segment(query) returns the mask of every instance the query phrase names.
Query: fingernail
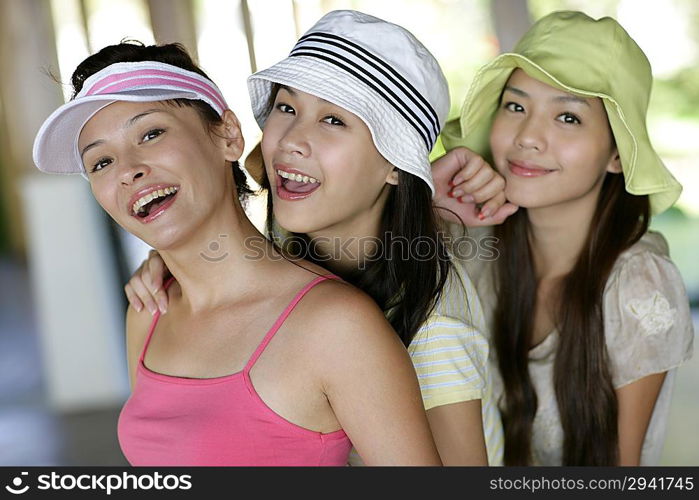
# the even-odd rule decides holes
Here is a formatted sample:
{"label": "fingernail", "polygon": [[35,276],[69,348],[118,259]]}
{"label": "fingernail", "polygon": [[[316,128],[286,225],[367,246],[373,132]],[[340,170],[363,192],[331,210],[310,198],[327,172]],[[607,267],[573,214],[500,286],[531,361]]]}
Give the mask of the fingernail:
{"label": "fingernail", "polygon": [[147,306],[149,311],[152,314],[150,315],[155,315],[158,310],[156,306],[154,304],[150,304]]}
{"label": "fingernail", "polygon": [[456,185],[461,183],[462,181],[463,183],[463,178],[460,176],[456,176],[452,181],[451,185]]}
{"label": "fingernail", "polygon": [[457,189],[455,190],[454,190],[450,193],[451,197],[457,198],[463,195],[464,193],[465,192],[461,189]]}
{"label": "fingernail", "polygon": [[142,305],[134,305],[134,309],[138,312],[140,313],[142,311],[143,307]]}
{"label": "fingernail", "polygon": [[159,309],[162,315],[167,313],[167,304],[163,301],[165,300],[160,300],[159,303]]}
{"label": "fingernail", "polygon": [[490,216],[491,215],[490,210],[486,208],[487,209],[482,210],[479,215],[479,219],[482,220]]}
{"label": "fingernail", "polygon": [[448,183],[449,186],[454,186],[454,184],[453,180],[450,180]]}
{"label": "fingernail", "polygon": [[462,198],[463,201],[469,203],[474,202],[474,198],[473,196],[469,194],[465,194]]}

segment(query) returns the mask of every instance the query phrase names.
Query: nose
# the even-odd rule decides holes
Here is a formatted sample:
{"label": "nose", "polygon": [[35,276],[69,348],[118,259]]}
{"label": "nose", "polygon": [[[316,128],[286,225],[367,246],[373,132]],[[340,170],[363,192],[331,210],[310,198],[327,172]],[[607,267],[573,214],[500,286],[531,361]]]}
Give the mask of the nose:
{"label": "nose", "polygon": [[298,118],[290,122],[279,142],[279,146],[280,150],[292,156],[306,157],[310,154],[309,131],[303,122]]}
{"label": "nose", "polygon": [[520,149],[524,149],[535,150],[540,152],[545,150],[546,144],[545,129],[543,123],[535,117],[530,116],[522,121],[515,139],[516,146]]}
{"label": "nose", "polygon": [[122,185],[130,185],[139,179],[146,176],[150,173],[150,167],[144,162],[139,160],[124,164],[121,165],[121,170],[119,174]]}

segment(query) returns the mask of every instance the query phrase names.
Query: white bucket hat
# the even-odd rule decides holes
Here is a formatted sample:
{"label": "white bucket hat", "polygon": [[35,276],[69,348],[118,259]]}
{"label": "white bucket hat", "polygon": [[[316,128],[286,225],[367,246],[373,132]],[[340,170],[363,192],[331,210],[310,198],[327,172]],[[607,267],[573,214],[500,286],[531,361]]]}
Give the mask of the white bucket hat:
{"label": "white bucket hat", "polygon": [[78,147],[78,138],[83,127],[92,116],[106,106],[116,101],[147,102],[182,99],[202,100],[211,106],[220,116],[228,107],[218,87],[210,80],[197,73],[173,65],[152,61],[116,63],[109,65],[86,79],[80,92],[70,101],[62,105],[45,120],[34,141],[33,154],[34,163],[42,172],[62,174],[81,174],[85,177],[85,172]]}
{"label": "white bucket hat", "polygon": [[395,167],[417,176],[426,182],[434,194],[429,156],[448,114],[450,101],[447,81],[436,59],[410,32],[399,26],[360,12],[348,10],[338,10],[326,14],[299,40],[287,58],[267,69],[258,72],[248,77],[248,85],[254,117],[262,129],[269,113],[272,84],[277,83],[291,87],[324,99],[353,113],[363,120],[370,130],[376,149]]}

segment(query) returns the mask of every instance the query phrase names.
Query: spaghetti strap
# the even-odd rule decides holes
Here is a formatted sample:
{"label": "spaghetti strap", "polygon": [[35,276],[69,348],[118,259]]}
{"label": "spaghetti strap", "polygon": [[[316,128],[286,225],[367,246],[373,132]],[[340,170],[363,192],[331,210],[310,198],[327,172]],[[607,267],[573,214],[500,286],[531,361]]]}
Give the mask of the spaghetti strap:
{"label": "spaghetti strap", "polygon": [[284,310],[267,333],[243,369],[243,373],[249,373],[252,367],[283,323],[296,306],[305,295],[309,291],[318,284],[329,279],[339,279],[337,276],[331,274],[319,276],[304,286],[302,290],[298,292],[294,298]]}
{"label": "spaghetti strap", "polygon": [[[139,359],[139,363],[143,363],[147,349],[151,340],[153,334],[158,321],[160,317],[160,311],[158,310],[154,316],[148,333]],[[163,289],[167,290],[171,284],[175,281],[175,277],[170,277],[164,284]]]}

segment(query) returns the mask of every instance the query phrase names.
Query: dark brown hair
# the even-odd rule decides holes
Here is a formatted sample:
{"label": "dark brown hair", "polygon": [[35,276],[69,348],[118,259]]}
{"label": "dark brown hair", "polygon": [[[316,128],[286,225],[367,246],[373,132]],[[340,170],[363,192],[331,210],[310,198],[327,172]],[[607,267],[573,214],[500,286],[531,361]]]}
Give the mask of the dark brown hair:
{"label": "dark brown hair", "polygon": [[[639,240],[648,229],[650,210],[648,195],[634,196],[625,191],[623,175],[608,173],[605,177],[587,238],[574,266],[561,282],[555,324],[560,336],[554,364],[553,382],[564,436],[562,465],[616,465],[618,461],[618,407],[610,369],[604,334],[603,293],[614,264],[621,253]],[[529,223],[526,210],[520,210],[495,229],[500,255],[497,266],[498,305],[496,309],[493,340],[504,385],[504,397],[500,402],[505,433],[505,465],[527,465],[531,463],[533,423],[537,408],[537,398],[528,369],[529,351],[532,341],[537,291],[537,282],[529,239]]]}
{"label": "dark brown hair", "polygon": [[[105,47],[81,62],[71,76],[71,84],[73,88],[73,99],[80,92],[85,81],[92,75],[112,64],[123,62],[156,61],[179,67],[186,70],[191,71],[210,79],[202,69],[198,67],[181,44],[175,43],[170,44],[146,46],[138,41],[125,41],[118,44]],[[186,99],[174,99],[165,102],[178,106],[188,106],[196,109],[204,124],[211,130],[222,122],[221,117],[212,107],[203,101]],[[238,162],[232,162],[232,170],[238,197],[243,205],[252,192],[247,183],[247,179]]]}

